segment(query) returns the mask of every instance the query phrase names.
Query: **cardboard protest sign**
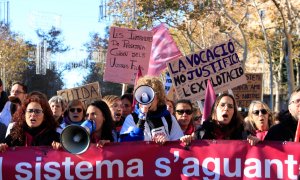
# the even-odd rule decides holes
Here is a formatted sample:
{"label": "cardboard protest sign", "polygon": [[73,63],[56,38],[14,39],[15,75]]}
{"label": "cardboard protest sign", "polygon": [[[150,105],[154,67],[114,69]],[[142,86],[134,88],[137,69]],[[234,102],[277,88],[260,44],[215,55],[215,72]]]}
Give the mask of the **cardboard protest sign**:
{"label": "cardboard protest sign", "polygon": [[111,27],[110,31],[110,35],[105,68],[104,77],[104,81],[108,81],[112,82],[134,84],[136,75],[138,70],[139,65],[143,74],[147,74],[149,63],[151,49],[153,37],[153,32],[149,31],[144,31],[132,29],[113,27]]}
{"label": "cardboard protest sign", "polygon": [[237,102],[237,106],[240,107],[246,108],[250,105],[251,101],[256,100],[261,100],[262,94],[262,77],[263,77],[262,73],[248,73],[250,74],[246,74],[247,82],[247,83],[236,87],[232,89],[232,90]]}
{"label": "cardboard protest sign", "polygon": [[86,84],[86,85],[74,88],[57,91],[57,95],[59,95],[65,98],[67,102],[77,99],[81,100],[85,106],[86,107],[91,100],[101,99],[102,98],[100,90],[100,87],[98,82],[93,82],[95,83]]}
{"label": "cardboard protest sign", "polygon": [[246,83],[246,79],[243,68],[235,49],[233,42],[230,40],[227,42],[225,42],[189,55],[184,57],[179,58],[167,63],[168,70],[172,78],[173,86],[175,87],[176,91],[178,97],[184,99],[196,100],[200,100],[204,98],[205,92],[207,85],[208,78],[211,82],[215,92],[217,93],[222,92],[242,84]]}

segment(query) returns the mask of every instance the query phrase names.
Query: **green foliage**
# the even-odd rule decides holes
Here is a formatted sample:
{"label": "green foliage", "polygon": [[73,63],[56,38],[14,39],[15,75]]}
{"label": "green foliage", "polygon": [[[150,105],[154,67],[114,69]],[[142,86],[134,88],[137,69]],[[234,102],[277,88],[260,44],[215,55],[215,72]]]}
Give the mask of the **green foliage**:
{"label": "green foliage", "polygon": [[84,79],[83,84],[87,84],[95,82],[99,82],[102,96],[109,95],[116,95],[120,96],[122,92],[122,85],[117,83],[105,82],[103,80],[103,74],[100,72],[101,68],[95,63],[90,63],[89,70],[90,68],[90,74],[86,77]]}
{"label": "green foliage", "polygon": [[92,54],[95,52],[104,52],[107,50],[108,46],[108,42],[109,30],[107,26],[105,36],[103,39],[98,33],[94,33],[90,34],[90,41],[84,44],[84,45],[87,49],[88,54],[89,52],[88,60],[90,60],[89,67],[89,72],[90,72],[84,79],[83,84],[87,84],[95,82],[99,82],[102,94],[102,96],[109,95],[121,95],[122,87],[121,85],[117,83],[105,82],[103,80],[103,74],[104,62],[98,63],[93,62],[92,58]]}
{"label": "green foliage", "polygon": [[35,64],[36,63],[33,62],[29,63],[28,68],[23,74],[23,78],[24,82],[28,87],[28,91],[39,91],[47,95],[48,99],[55,95],[57,91],[62,89],[64,84],[62,81],[60,74],[56,71],[55,70],[47,69],[46,74],[47,75],[43,75],[35,74],[36,68]]}
{"label": "green foliage", "polygon": [[86,47],[87,51],[89,54],[87,59],[90,60],[92,60],[92,55],[94,52],[98,52],[102,50],[102,51],[107,49],[108,48],[108,44],[109,28],[107,27],[106,26],[105,33],[106,31],[105,36],[103,39],[98,33],[92,33],[90,34],[90,38],[91,38],[89,42],[85,43],[84,46]]}
{"label": "green foliage", "polygon": [[[27,67],[28,52],[30,49],[28,45],[24,42],[22,38],[20,38],[18,34],[15,33],[10,30],[9,26],[8,26],[1,24],[0,27],[0,64],[1,70],[5,76],[6,87],[10,87],[8,86],[14,81],[21,81],[22,79],[22,73]],[[2,78],[4,77],[3,75]]]}
{"label": "green foliage", "polygon": [[40,29],[36,30],[37,36],[42,40],[46,40],[48,44],[48,49],[46,49],[52,53],[52,54],[61,53],[65,52],[69,50],[69,47],[64,45],[62,37],[60,37],[62,32],[54,27],[53,27],[47,32],[46,32]]}

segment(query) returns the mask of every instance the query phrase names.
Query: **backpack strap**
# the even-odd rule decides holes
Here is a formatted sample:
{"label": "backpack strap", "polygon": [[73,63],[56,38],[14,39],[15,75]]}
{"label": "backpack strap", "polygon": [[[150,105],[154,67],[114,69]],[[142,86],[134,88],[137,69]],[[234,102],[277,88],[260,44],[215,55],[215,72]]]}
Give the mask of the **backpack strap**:
{"label": "backpack strap", "polygon": [[172,124],[172,118],[170,113],[168,114],[165,116],[164,116],[166,120],[167,121],[169,134],[171,134]]}
{"label": "backpack strap", "polygon": [[139,115],[135,113],[131,113],[132,117],[133,115],[133,119],[135,123],[136,124],[137,124],[139,119],[138,116]]}

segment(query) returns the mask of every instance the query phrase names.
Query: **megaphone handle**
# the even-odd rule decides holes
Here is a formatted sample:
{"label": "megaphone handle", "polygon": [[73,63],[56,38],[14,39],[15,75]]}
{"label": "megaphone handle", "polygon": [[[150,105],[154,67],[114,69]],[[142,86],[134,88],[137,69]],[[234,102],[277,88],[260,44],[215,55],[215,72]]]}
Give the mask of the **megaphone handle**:
{"label": "megaphone handle", "polygon": [[146,120],[147,114],[147,113],[140,112],[138,116],[139,119]]}
{"label": "megaphone handle", "polygon": [[137,127],[141,129],[142,130],[146,129],[145,128],[145,121],[147,120],[143,119],[139,119],[137,125]]}

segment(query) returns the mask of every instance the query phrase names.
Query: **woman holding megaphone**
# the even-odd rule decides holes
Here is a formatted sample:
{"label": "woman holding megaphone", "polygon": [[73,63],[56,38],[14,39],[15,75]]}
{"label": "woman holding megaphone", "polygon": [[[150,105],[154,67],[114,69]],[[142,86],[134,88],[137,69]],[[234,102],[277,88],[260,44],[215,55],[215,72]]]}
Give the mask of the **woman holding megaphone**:
{"label": "woman holding megaphone", "polygon": [[144,76],[138,80],[134,93],[135,98],[138,103],[135,110],[136,114],[138,114],[138,121],[136,122],[132,114],[127,116],[120,132],[121,136],[121,141],[135,141],[139,140],[150,141],[154,141],[157,143],[164,144],[166,141],[179,140],[183,135],[182,131],[179,125],[174,116],[171,115],[167,109],[166,104],[166,99],[163,84],[158,77]]}
{"label": "woman holding megaphone", "polygon": [[[113,122],[109,107],[105,102],[101,100],[97,100],[88,105],[85,118],[87,119],[80,125],[74,124],[65,127],[61,133],[61,146],[67,151],[73,154],[80,154],[85,152],[89,147],[90,143],[95,143],[97,147],[101,147],[105,144],[109,142],[113,142],[114,141],[112,133],[113,126]],[[57,147],[60,148],[60,146]]]}
{"label": "woman holding megaphone", "polygon": [[108,106],[104,101],[100,100],[99,101],[95,101],[90,104],[87,109],[86,115],[86,119],[93,120],[95,123],[95,130],[91,135],[91,142],[96,144],[97,147],[102,147],[105,143],[112,142],[114,141],[113,134],[112,135],[113,125],[113,119],[111,115],[110,110]]}

